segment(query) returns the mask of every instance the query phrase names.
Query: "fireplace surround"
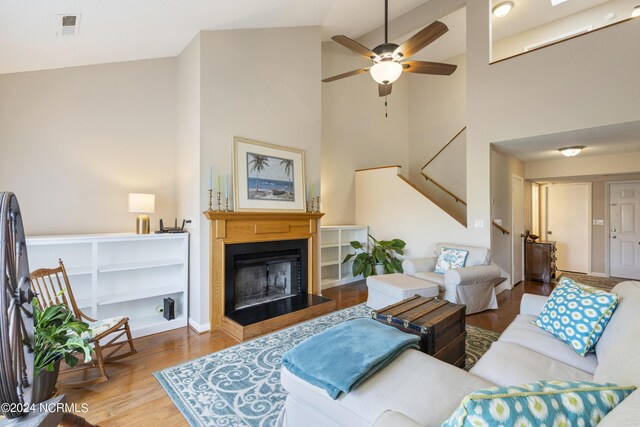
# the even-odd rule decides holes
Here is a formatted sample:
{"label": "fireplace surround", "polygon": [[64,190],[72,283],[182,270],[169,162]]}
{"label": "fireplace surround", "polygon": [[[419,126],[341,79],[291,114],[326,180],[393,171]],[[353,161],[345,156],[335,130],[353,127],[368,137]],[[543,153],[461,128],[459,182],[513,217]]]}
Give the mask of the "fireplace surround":
{"label": "fireplace surround", "polygon": [[[322,213],[288,212],[227,212],[205,211],[204,215],[209,219],[210,231],[210,250],[209,265],[210,283],[209,316],[211,331],[221,330],[241,341],[291,325],[335,310],[335,301],[320,296],[319,265],[319,244],[318,239],[319,223]],[[227,261],[237,258],[241,279],[250,278],[254,283],[242,292],[227,286],[231,275],[235,281],[237,271],[227,274]],[[263,250],[254,250],[255,246],[241,246],[245,244],[268,244],[285,252],[278,252],[284,258],[278,261],[270,255],[258,255]],[[249,255],[236,256],[247,248]],[[287,246],[296,241],[294,249]],[[236,252],[232,258],[226,256]],[[293,266],[298,266],[297,274]]]}

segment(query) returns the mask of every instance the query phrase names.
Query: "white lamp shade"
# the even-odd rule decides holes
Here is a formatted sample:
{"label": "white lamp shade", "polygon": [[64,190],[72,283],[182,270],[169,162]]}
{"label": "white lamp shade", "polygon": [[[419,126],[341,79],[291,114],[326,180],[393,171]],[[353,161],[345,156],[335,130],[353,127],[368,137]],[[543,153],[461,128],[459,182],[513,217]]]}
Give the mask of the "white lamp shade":
{"label": "white lamp shade", "polygon": [[382,84],[390,84],[394,82],[399,78],[402,73],[403,68],[401,64],[397,62],[393,61],[382,61],[373,65],[370,71],[372,77],[377,83]]}
{"label": "white lamp shade", "polygon": [[128,211],[131,213],[155,213],[155,195],[153,194],[133,193],[129,193],[129,206]]}

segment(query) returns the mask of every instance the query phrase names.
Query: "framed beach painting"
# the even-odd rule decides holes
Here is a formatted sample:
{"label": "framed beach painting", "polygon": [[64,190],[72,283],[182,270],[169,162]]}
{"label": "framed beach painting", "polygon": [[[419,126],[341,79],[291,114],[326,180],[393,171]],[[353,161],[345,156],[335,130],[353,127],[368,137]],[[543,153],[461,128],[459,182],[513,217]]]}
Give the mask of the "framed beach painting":
{"label": "framed beach painting", "polygon": [[234,202],[237,211],[277,211],[306,212],[304,160],[304,151],[297,149],[270,144],[234,136]]}

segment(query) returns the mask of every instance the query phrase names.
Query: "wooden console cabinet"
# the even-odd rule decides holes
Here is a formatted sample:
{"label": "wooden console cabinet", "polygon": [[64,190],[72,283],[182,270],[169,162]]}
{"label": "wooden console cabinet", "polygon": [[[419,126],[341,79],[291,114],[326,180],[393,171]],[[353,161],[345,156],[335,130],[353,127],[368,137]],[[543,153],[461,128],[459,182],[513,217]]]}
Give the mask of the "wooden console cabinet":
{"label": "wooden console cabinet", "polygon": [[540,281],[546,283],[550,283],[551,279],[555,278],[556,268],[556,245],[555,241],[529,242],[525,243],[525,279],[531,281]]}

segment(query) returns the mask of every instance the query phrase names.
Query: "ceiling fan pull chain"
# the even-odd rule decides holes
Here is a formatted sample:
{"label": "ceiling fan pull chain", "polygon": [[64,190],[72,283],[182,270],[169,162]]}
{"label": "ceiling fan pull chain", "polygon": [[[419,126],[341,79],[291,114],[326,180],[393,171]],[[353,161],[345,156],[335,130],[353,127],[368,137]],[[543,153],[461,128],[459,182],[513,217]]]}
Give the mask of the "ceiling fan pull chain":
{"label": "ceiling fan pull chain", "polygon": [[388,109],[387,96],[385,96],[385,118],[389,117],[388,116]]}

